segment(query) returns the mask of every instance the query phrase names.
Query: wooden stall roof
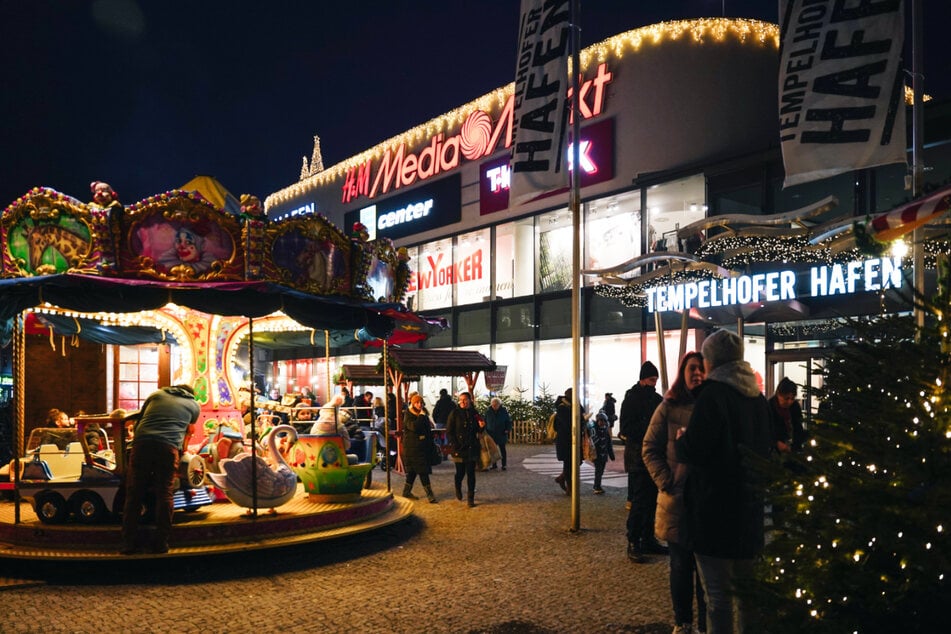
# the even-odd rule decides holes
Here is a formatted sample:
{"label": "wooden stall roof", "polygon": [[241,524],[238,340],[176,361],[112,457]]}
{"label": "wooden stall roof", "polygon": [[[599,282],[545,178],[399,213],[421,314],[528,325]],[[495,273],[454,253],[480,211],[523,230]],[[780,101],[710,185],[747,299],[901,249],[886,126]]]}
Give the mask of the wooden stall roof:
{"label": "wooden stall roof", "polygon": [[468,373],[495,369],[496,363],[477,351],[460,351],[440,349],[416,349],[394,348],[389,351],[392,364],[396,366],[406,375],[433,376],[462,376]]}
{"label": "wooden stall roof", "polygon": [[[383,375],[377,371],[377,365],[342,364],[341,369],[341,380],[357,385],[363,386],[372,385],[384,385]],[[410,381],[417,381],[419,376],[407,376],[405,380]]]}

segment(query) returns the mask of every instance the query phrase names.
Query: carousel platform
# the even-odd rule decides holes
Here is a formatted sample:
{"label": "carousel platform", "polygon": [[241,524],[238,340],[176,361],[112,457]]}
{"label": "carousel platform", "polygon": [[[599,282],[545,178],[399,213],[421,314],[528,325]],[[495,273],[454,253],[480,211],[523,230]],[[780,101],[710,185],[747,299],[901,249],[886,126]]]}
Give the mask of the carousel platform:
{"label": "carousel platform", "polygon": [[[0,501],[0,558],[40,560],[86,560],[170,558],[211,555],[305,544],[378,529],[401,521],[412,515],[414,503],[401,497],[395,497],[380,484],[365,490],[357,501],[348,503],[313,503],[299,483],[299,493],[289,502],[279,507],[273,515],[265,508],[259,509],[256,517],[249,516],[246,509],[229,502],[220,502],[189,512],[175,511],[168,553],[156,554],[145,552],[133,555],[120,555],[120,527],[118,523],[87,525],[72,522],[60,525],[44,524],[37,519],[29,503],[20,502],[20,523],[14,523],[15,513],[14,502]],[[143,536],[150,528],[144,524],[141,529]]]}

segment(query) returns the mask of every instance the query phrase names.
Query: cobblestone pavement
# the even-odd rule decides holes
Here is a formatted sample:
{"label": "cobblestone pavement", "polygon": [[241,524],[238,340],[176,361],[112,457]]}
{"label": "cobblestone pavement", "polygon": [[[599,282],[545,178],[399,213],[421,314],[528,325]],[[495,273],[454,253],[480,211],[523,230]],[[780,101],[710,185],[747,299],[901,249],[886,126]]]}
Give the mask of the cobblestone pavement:
{"label": "cobblestone pavement", "polygon": [[[0,632],[297,632],[419,632],[502,633],[621,632],[643,634],[666,634],[673,628],[665,557],[655,557],[643,565],[628,562],[625,551],[625,487],[606,487],[605,495],[593,495],[590,483],[581,482],[580,531],[572,532],[569,499],[543,470],[525,468],[554,460],[554,448],[549,445],[510,445],[508,471],[477,472],[476,508],[454,499],[451,462],[435,467],[433,482],[439,504],[418,500],[413,518],[375,532],[293,548],[205,558],[110,563],[0,561],[4,575],[45,581],[38,587],[11,587],[0,592]],[[403,476],[393,473],[393,492],[402,492]],[[615,477],[623,461],[619,450],[616,462],[608,464]]]}

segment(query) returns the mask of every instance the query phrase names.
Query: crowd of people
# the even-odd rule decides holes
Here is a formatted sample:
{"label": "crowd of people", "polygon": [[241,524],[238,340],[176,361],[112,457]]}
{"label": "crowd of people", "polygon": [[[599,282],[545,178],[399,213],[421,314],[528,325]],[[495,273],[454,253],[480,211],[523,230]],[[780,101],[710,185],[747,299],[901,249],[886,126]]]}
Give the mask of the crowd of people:
{"label": "crowd of people", "polygon": [[[753,370],[743,356],[743,339],[728,331],[719,329],[704,340],[700,351],[690,351],[681,358],[673,384],[664,394],[657,393],[658,368],[648,360],[640,366],[637,382],[626,392],[618,412],[613,394],[607,393],[600,411],[590,416],[582,405],[584,441],[591,444],[584,456],[595,466],[594,494],[603,494],[602,479],[608,460],[615,460],[612,426],[619,421],[618,438],[624,443],[624,468],[628,476],[627,555],[633,563],[647,562],[649,554],[669,557],[669,583],[674,615],[674,634],[753,631],[750,614],[736,590],[742,580],[752,574],[754,560],[764,546],[765,493],[749,466],[748,454],[777,459],[801,450],[806,438],[796,384],[783,377],[768,401],[762,393]],[[437,503],[431,482],[432,467],[442,459],[435,433],[444,431],[449,459],[454,463],[454,497],[475,507],[476,472],[508,468],[506,447],[514,422],[499,397],[493,397],[480,413],[470,392],[459,393],[455,401],[444,388],[430,413],[422,395],[414,391],[408,398],[398,435],[405,480],[402,496],[416,500],[413,490],[418,478],[429,503]],[[157,497],[157,526],[152,551],[165,552],[171,515],[169,479],[198,417],[198,406],[188,385],[158,389],[144,402],[132,446],[123,529],[123,552],[136,552],[137,513],[129,511],[140,506],[146,489]],[[571,453],[573,392],[569,387],[556,401],[553,418],[556,456],[563,468],[554,481],[569,495],[572,485]],[[331,401],[334,406],[351,409],[369,408],[375,422],[394,417],[390,430],[396,431],[396,397],[388,403],[368,391],[353,398],[345,388]],[[70,426],[69,416],[58,410],[49,411],[48,426]],[[487,442],[498,449],[489,462],[485,457]]]}

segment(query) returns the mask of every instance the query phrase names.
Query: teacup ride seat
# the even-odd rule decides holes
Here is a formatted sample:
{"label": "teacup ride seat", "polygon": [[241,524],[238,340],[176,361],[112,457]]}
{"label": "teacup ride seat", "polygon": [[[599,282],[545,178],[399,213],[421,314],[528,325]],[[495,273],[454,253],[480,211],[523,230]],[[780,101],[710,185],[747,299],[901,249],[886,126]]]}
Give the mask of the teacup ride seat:
{"label": "teacup ride seat", "polygon": [[[310,501],[316,503],[345,503],[357,501],[360,497],[368,474],[376,464],[375,436],[368,437],[361,456],[347,453],[344,438],[338,433],[299,434],[293,426],[281,425],[274,429],[274,433],[287,434],[289,447],[284,454],[287,464],[294,470],[301,481]],[[359,460],[368,457],[364,462]]]}

